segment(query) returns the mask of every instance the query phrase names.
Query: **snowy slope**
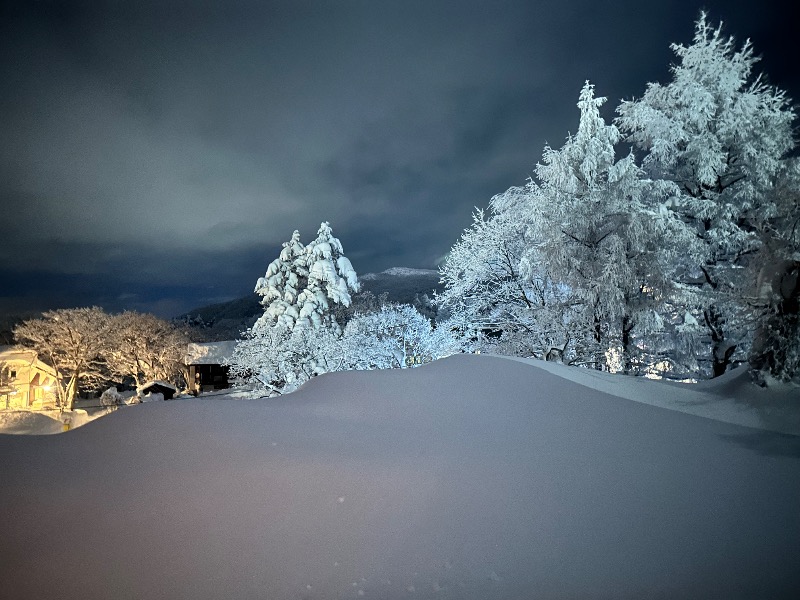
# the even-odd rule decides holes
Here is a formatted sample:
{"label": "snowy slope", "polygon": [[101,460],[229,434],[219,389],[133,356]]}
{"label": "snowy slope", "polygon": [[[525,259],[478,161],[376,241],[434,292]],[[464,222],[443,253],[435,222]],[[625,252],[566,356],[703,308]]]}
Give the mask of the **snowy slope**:
{"label": "snowy slope", "polygon": [[188,399],[124,409],[68,434],[38,437],[0,436],[0,501],[5,513],[0,540],[0,598],[147,598],[206,599],[465,598],[792,598],[800,585],[800,438],[667,410],[600,392],[528,363],[462,354],[413,370],[337,373],[317,378],[292,395],[273,400]]}
{"label": "snowy slope", "polygon": [[800,388],[797,384],[773,382],[768,388],[762,388],[752,383],[747,364],[714,379],[688,384],[663,380],[655,382],[642,377],[630,377],[533,359],[513,357],[502,357],[508,360],[513,360],[537,366],[559,376],[587,387],[623,398],[725,422],[777,432],[800,435]]}

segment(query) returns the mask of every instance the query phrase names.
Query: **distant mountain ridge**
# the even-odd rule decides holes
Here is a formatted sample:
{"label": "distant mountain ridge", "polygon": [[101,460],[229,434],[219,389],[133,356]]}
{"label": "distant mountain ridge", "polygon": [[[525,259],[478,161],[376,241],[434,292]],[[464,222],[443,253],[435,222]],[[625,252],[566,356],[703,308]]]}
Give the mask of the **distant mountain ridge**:
{"label": "distant mountain ridge", "polygon": [[[251,327],[257,318],[263,314],[264,307],[260,303],[261,298],[254,293],[231,301],[204,306],[193,309],[175,319],[188,325],[197,341],[218,341],[238,338],[241,332]],[[403,267],[393,267],[378,273],[368,273],[359,277],[362,292],[369,292],[377,297],[385,294],[388,302],[403,304],[426,304],[425,297],[432,298],[434,291],[442,291],[443,287],[439,282],[439,272],[435,270]]]}
{"label": "distant mountain ridge", "polygon": [[428,277],[436,277],[438,282],[439,274],[437,270],[400,267],[393,267],[378,273],[368,273],[358,278],[361,281],[369,281],[378,279],[382,276],[398,276],[409,277],[413,276]]}

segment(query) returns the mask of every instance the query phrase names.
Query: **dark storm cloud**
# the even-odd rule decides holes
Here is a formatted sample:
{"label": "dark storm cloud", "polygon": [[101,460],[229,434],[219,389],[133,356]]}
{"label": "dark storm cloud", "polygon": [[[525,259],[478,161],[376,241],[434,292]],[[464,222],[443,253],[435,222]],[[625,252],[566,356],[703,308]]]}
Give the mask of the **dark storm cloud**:
{"label": "dark storm cloud", "polygon": [[[772,81],[798,96],[796,72],[781,61],[793,56],[787,22],[775,2],[670,2],[438,2],[250,2],[45,2],[12,4],[0,17],[0,123],[0,202],[6,225],[0,252],[0,269],[5,275],[1,307],[99,303],[111,307],[152,307],[162,313],[246,293],[294,228],[300,229],[304,241],[312,240],[321,220],[329,220],[359,273],[400,265],[432,268],[469,223],[472,207],[486,205],[491,196],[527,180],[546,142],[558,147],[577,123],[576,95],[587,77],[610,99],[603,115],[609,120],[620,98],[641,95],[647,82],[667,78],[671,41],[690,42],[693,22],[703,4],[740,39],[751,36]],[[32,284],[50,279],[58,286]]]}

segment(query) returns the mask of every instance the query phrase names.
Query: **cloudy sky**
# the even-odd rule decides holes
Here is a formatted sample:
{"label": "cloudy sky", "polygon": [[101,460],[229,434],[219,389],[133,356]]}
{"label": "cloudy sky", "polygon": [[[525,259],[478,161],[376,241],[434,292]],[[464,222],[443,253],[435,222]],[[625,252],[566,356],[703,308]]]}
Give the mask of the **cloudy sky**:
{"label": "cloudy sky", "polygon": [[800,100],[795,27],[776,1],[656,1],[536,0],[468,2],[428,0],[324,0],[139,0],[25,1],[0,7],[0,201],[3,223],[0,257],[0,313],[97,304],[110,310],[137,309],[171,317],[193,307],[246,295],[295,228],[309,242],[323,219],[329,222],[359,274],[395,266],[434,268],[470,221],[471,209],[528,178],[546,143],[558,146],[577,125],[577,95],[586,78],[595,83],[597,94],[610,97],[603,115],[610,120],[620,99],[641,96],[648,81],[667,81],[671,42],[689,43],[701,7],[740,40],[751,38],[770,81]]}

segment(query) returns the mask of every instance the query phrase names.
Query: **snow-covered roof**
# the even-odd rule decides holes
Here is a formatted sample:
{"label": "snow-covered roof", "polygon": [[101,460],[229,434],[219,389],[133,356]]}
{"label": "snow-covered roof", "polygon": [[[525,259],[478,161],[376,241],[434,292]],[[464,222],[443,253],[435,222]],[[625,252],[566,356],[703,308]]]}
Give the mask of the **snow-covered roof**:
{"label": "snow-covered roof", "polygon": [[237,343],[234,339],[229,341],[199,343],[189,343],[187,349],[187,353],[185,357],[185,364],[189,365],[210,364],[221,364],[232,355]]}
{"label": "snow-covered roof", "polygon": [[169,383],[163,381],[157,380],[152,380],[154,381],[149,381],[145,383],[138,388],[140,391],[148,388],[152,386],[157,386],[177,391],[177,387]]}
{"label": "snow-covered roof", "polygon": [[31,364],[38,358],[36,351],[31,349],[17,346],[2,346],[0,349],[0,361],[8,362],[13,361],[26,362]]}
{"label": "snow-covered roof", "polygon": [[0,362],[9,363],[15,362],[18,363],[24,363],[31,367],[34,367],[54,377],[57,376],[55,369],[38,358],[38,353],[32,349],[19,346],[0,346]]}

